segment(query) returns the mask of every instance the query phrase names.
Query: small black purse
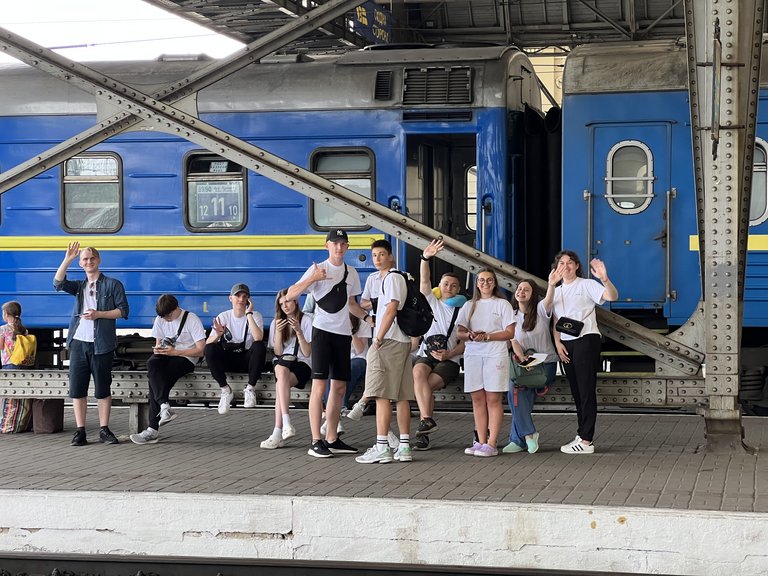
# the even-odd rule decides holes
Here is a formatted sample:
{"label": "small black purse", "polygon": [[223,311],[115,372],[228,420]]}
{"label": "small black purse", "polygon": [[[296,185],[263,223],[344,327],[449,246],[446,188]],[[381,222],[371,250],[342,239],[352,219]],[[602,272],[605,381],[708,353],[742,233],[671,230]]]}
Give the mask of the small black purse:
{"label": "small black purse", "polygon": [[555,328],[558,332],[574,337],[579,337],[584,326],[584,322],[566,317],[560,317],[556,323]]}

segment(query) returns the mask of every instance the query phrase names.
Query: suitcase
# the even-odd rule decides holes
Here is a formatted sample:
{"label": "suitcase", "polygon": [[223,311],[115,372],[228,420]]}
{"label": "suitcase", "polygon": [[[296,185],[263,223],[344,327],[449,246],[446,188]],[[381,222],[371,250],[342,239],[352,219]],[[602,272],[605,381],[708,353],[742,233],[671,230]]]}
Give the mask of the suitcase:
{"label": "suitcase", "polygon": [[49,434],[63,431],[64,409],[64,399],[34,399],[32,402],[32,429],[35,434]]}

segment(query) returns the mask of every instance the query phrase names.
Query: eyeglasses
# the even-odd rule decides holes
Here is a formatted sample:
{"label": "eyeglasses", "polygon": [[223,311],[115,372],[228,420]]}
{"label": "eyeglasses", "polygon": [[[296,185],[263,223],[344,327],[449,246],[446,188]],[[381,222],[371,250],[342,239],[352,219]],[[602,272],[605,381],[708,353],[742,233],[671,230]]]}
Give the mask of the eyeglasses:
{"label": "eyeglasses", "polygon": [[494,284],[495,282],[496,281],[492,278],[478,278],[477,281],[478,284]]}
{"label": "eyeglasses", "polygon": [[93,282],[89,284],[89,294],[90,296],[94,296],[95,292],[96,283],[94,282]]}

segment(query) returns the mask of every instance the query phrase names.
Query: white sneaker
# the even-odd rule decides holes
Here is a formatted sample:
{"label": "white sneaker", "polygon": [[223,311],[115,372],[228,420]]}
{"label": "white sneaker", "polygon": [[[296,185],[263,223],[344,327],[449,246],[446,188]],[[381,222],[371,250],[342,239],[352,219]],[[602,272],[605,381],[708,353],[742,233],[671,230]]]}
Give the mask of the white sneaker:
{"label": "white sneaker", "polygon": [[[340,420],[337,426],[337,434],[340,435],[346,432],[345,431],[345,430],[341,420]],[[327,421],[324,420],[321,426],[321,435],[325,436],[325,435],[327,431]]]}
{"label": "white sneaker", "polygon": [[130,439],[133,443],[138,444],[153,444],[158,442],[159,438],[158,432],[150,428],[149,428],[139,433],[130,435]]}
{"label": "white sneaker", "polygon": [[412,449],[410,445],[404,444],[400,444],[393,456],[395,461],[404,462],[410,462],[413,460]]}
{"label": "white sneaker", "polygon": [[296,431],[294,426],[290,424],[284,424],[282,432],[282,440],[286,440],[296,435]]}
{"label": "white sneaker", "polygon": [[165,407],[161,409],[159,415],[158,413],[159,419],[159,425],[161,426],[166,424],[177,418],[177,414],[169,407]]}
{"label": "white sneaker", "polygon": [[229,412],[231,403],[234,398],[234,394],[231,390],[231,388],[229,393],[224,389],[222,389],[219,403],[218,408],[218,414],[225,414]]}
{"label": "white sneaker", "polygon": [[320,431],[322,436],[325,436],[327,431],[327,421],[325,420],[323,420]]}
{"label": "white sneaker", "polygon": [[356,403],[352,408],[352,409],[347,412],[346,417],[356,421],[359,421],[363,416],[364,411],[365,407],[365,404],[362,399]]}
{"label": "white sneaker", "polygon": [[256,395],[255,390],[249,388],[245,388],[244,391],[244,405],[243,403],[244,408],[253,408],[257,406],[257,399]]}
{"label": "white sneaker", "polygon": [[270,449],[270,450],[279,448],[283,447],[284,443],[282,439],[275,438],[274,436],[270,436],[265,440],[260,443],[260,447],[263,449]]}
{"label": "white sneaker", "polygon": [[364,464],[377,463],[389,463],[393,461],[393,456],[392,451],[389,446],[381,447],[380,449],[379,445],[375,445],[368,449],[363,455],[356,457],[356,462]]}
{"label": "white sneaker", "polygon": [[569,454],[590,454],[594,453],[595,449],[593,444],[583,444],[582,439],[577,435],[573,441],[565,445],[561,446],[560,450],[564,453]]}
{"label": "white sneaker", "polygon": [[395,435],[391,430],[388,432],[388,436],[387,438],[389,447],[393,450],[397,450],[400,444],[399,436]]}

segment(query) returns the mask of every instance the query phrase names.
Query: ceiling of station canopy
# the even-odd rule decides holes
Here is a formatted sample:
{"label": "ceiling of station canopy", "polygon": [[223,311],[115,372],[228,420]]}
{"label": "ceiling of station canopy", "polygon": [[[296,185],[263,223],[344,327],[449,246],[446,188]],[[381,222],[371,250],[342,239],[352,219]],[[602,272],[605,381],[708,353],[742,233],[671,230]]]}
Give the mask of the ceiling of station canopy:
{"label": "ceiling of station canopy", "polygon": [[[513,44],[533,51],[547,47],[559,47],[566,50],[578,44],[624,40],[649,40],[682,37],[684,33],[684,0],[370,0],[345,16],[288,44],[281,51],[288,53],[305,51],[322,52],[348,50],[375,44],[410,43]],[[317,3],[311,0],[144,0],[244,43],[254,41],[310,10]]]}

